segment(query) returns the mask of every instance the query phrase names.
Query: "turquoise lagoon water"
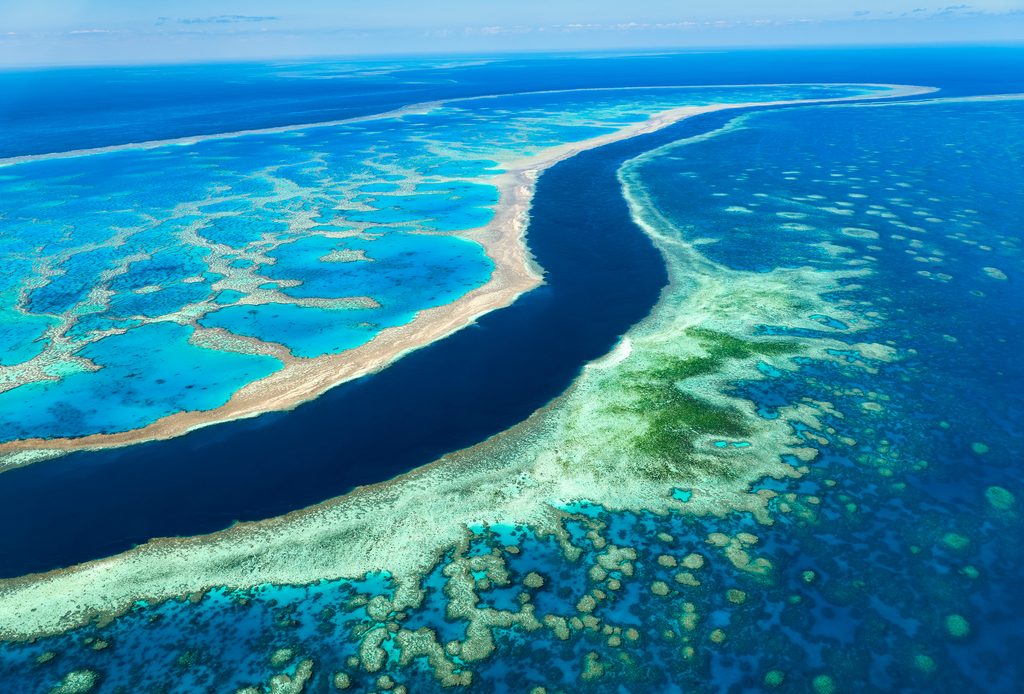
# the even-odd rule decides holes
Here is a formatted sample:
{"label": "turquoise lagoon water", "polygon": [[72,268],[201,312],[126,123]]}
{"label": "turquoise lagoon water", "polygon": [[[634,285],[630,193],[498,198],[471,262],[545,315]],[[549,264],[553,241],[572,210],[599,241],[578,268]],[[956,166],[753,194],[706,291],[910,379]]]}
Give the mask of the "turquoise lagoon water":
{"label": "turquoise lagoon water", "polygon": [[198,410],[210,409],[224,403],[223,393],[233,391],[278,369],[281,363],[272,357],[233,353],[202,348],[189,343],[192,327],[164,322],[144,325],[88,343],[76,356],[95,364],[101,364],[106,373],[103,379],[95,378],[94,372],[83,369],[47,373],[60,378],[59,388],[54,381],[38,381],[10,390],[0,395],[6,411],[18,414],[4,419],[13,438],[44,438],[56,436],[75,436],[142,426],[168,413],[183,409]]}
{"label": "turquoise lagoon water", "polygon": [[[29,436],[63,437],[131,430],[178,411],[211,409],[225,403],[235,390],[276,370],[282,363],[261,355],[260,347],[215,333],[197,341],[193,333],[211,327],[281,345],[298,359],[333,354],[364,344],[382,329],[408,323],[419,311],[450,302],[487,282],[493,266],[478,244],[449,234],[487,225],[498,195],[490,181],[505,162],[602,134],[675,106],[844,96],[885,91],[877,87],[793,87],[617,90],[534,94],[458,101],[427,112],[333,126],[107,152],[64,159],[46,159],[0,167],[0,196],[4,201],[0,255],[7,269],[0,288],[4,308],[0,320],[0,442]],[[130,350],[180,353],[185,367],[162,370],[157,389],[120,387],[125,367],[114,355],[125,342]],[[220,364],[217,371],[193,366],[190,360]]]}
{"label": "turquoise lagoon water", "polygon": [[[679,513],[612,512],[583,502],[569,506],[564,528],[581,555],[571,562],[557,543],[526,528],[476,528],[466,552],[448,552],[422,581],[423,603],[398,615],[374,608],[372,597],[391,597],[390,576],[241,591],[214,590],[199,601],[143,605],[111,623],[0,649],[0,673],[22,691],[47,691],[73,670],[94,672],[102,691],[231,691],[250,685],[269,692],[272,675],[297,673],[301,661],[314,663],[305,691],[329,691],[340,681],[361,692],[404,686],[411,691],[437,691],[436,659],[404,659],[395,628],[432,630],[443,643],[468,641],[471,619],[450,612],[445,586],[468,571],[478,604],[514,620],[527,601],[536,616],[556,618],[533,630],[515,625],[492,628],[495,652],[480,660],[447,650],[454,674],[473,673],[464,691],[702,691],[1017,691],[1021,680],[1021,545],[1023,370],[1019,358],[1024,257],[1018,226],[1024,211],[1019,189],[1024,158],[1024,101],[940,101],[918,106],[820,107],[766,111],[735,121],[716,135],[663,150],[631,169],[629,185],[646,192],[670,225],[661,231],[684,241],[702,239],[701,253],[725,267],[752,272],[804,266],[819,271],[870,269],[829,298],[870,328],[861,332],[824,312],[808,316],[822,325],[814,331],[779,324],[749,325],[749,336],[781,335],[805,345],[823,338],[851,343],[828,362],[799,357],[786,372],[766,365],[730,387],[768,421],[805,398],[833,404],[818,430],[795,420],[790,427],[818,452],[801,479],[764,479],[754,488],[775,491],[769,526],[741,512],[719,518],[688,515],[689,490],[676,490]],[[712,532],[734,537],[745,531],[750,559],[768,561],[769,571],[752,571],[707,540]],[[591,532],[636,552],[629,564],[594,573],[607,549]],[[890,363],[865,358],[853,345],[867,341],[890,344],[898,358]],[[607,595],[591,610],[579,606],[596,587]],[[507,574],[492,570],[482,557],[496,557]],[[697,584],[678,578],[685,566]]]}

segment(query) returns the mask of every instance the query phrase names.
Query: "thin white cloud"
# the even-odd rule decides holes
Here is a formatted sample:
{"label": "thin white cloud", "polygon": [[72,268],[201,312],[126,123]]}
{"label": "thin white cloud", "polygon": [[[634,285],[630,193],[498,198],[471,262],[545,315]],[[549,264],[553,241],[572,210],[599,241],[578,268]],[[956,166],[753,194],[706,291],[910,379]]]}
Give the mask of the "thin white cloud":
{"label": "thin white cloud", "polygon": [[[854,11],[844,18],[804,17],[781,19],[762,18],[717,20],[655,22],[627,21],[611,23],[577,22],[531,26],[516,25],[512,26],[495,25],[479,27],[463,27],[463,34],[493,36],[512,34],[555,32],[568,33],[613,32],[688,31],[699,29],[724,30],[794,26],[849,21],[851,17],[857,20],[869,22],[885,20],[885,16],[864,9]],[[936,7],[920,7],[895,16],[890,11],[888,21],[899,20],[924,21],[949,17],[951,15],[977,15],[994,16],[1018,14],[1020,11],[980,11],[974,5],[959,4]]]}
{"label": "thin white cloud", "polygon": [[521,25],[504,26],[494,25],[493,26],[475,27],[466,27],[463,33],[470,34],[478,34],[488,36],[492,36],[506,34],[520,34],[533,32],[537,29],[531,26]]}
{"label": "thin white cloud", "polygon": [[[178,18],[176,21],[181,24],[219,24],[252,23],[280,21],[280,17],[274,16],[225,15],[218,15],[216,16],[184,18]],[[162,21],[167,18],[161,18]]]}

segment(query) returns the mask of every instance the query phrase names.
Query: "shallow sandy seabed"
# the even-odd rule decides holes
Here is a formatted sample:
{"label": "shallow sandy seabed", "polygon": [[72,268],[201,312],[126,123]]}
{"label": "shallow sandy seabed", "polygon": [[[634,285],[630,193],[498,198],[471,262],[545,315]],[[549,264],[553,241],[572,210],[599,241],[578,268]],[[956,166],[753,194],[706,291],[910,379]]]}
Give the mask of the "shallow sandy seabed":
{"label": "shallow sandy seabed", "polygon": [[[13,640],[62,631],[92,619],[116,617],[140,600],[160,601],[221,586],[244,588],[265,584],[304,584],[380,571],[391,572],[398,585],[395,605],[417,603],[420,577],[436,563],[441,550],[467,542],[470,524],[523,524],[564,539],[564,505],[584,498],[610,510],[645,509],[658,513],[685,510],[672,493],[682,487],[693,491],[684,508],[693,514],[722,516],[731,511],[747,511],[764,524],[773,522],[766,509],[774,491],[749,492],[750,483],[765,477],[798,477],[808,470],[802,463],[814,454],[793,433],[786,420],[816,424],[819,414],[832,411],[828,403],[805,401],[769,421],[757,416],[749,402],[723,394],[726,384],[741,378],[757,378],[759,362],[780,370],[793,369],[792,356],[836,361],[829,349],[857,351],[871,360],[892,359],[892,347],[876,344],[849,344],[851,330],[844,331],[845,340],[751,337],[755,325],[768,324],[823,330],[810,316],[824,313],[850,325],[868,327],[840,298],[844,284],[871,271],[861,266],[828,273],[799,267],[759,273],[737,271],[712,263],[663,219],[636,181],[636,170],[655,152],[627,162],[620,175],[634,218],[655,241],[669,266],[670,284],[650,316],[632,329],[614,353],[587,368],[568,392],[518,426],[487,441],[387,482],[273,520],[243,524],[206,537],[156,540],[118,556],[44,574],[0,582],[0,636]],[[482,232],[497,237],[487,250],[514,280],[467,298],[447,307],[446,319],[432,330],[417,318],[414,336],[438,338],[470,322],[476,315],[508,303],[539,280],[523,244],[523,229],[536,172],[583,149],[657,129],[696,114],[751,104],[676,109],[610,136],[550,151],[541,158],[517,163],[506,176],[500,224]],[[318,375],[298,396],[278,395],[270,406],[283,409],[335,385],[337,375]],[[393,340],[390,351],[367,362],[366,370],[377,368],[418,343]],[[733,432],[746,447],[716,447],[721,432]],[[924,93],[926,88],[900,88],[891,95]],[[651,399],[668,401],[666,408],[652,412]],[[656,415],[662,411],[672,414],[669,422]],[[791,453],[792,465],[779,457]]]}

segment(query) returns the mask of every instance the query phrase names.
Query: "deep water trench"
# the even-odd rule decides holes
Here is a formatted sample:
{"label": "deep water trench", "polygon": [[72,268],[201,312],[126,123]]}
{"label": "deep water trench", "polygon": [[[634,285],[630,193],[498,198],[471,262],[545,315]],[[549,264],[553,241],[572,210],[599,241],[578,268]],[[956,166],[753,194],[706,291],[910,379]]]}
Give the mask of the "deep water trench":
{"label": "deep water trench", "polygon": [[608,352],[627,329],[650,313],[668,279],[660,253],[630,216],[615,173],[625,160],[663,144],[719,127],[738,113],[732,111],[693,117],[664,130],[584,152],[545,171],[537,184],[527,243],[545,272],[545,285],[521,297],[513,306],[484,315],[475,325],[410,354],[383,371],[340,386],[293,410],[207,427],[175,439],[98,452],[81,452],[0,474],[0,557],[0,576],[10,577],[57,568],[117,553],[155,537],[198,535],[222,529],[237,521],[269,518],[338,496],[358,486],[384,481],[452,452],[478,443],[520,422],[564,391],[587,362]]}

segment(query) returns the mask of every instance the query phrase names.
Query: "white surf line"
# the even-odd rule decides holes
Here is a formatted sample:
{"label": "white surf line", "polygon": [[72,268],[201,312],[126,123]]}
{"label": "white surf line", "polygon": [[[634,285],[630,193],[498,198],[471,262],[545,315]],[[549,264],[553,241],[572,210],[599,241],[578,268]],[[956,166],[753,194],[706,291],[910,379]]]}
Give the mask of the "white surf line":
{"label": "white surf line", "polygon": [[407,115],[421,115],[450,104],[481,100],[530,95],[655,90],[744,89],[790,87],[883,87],[893,91],[876,95],[854,95],[846,97],[834,97],[835,101],[858,100],[873,98],[896,98],[934,92],[935,88],[910,85],[875,83],[766,83],[762,84],[736,85],[721,84],[701,85],[663,85],[647,87],[609,87],[513,92],[421,102],[380,113],[343,119],[206,134],[119,144],[101,147],[0,158],[0,168],[36,161],[76,158],[123,151],[154,149],[169,146],[187,146],[211,140],[226,139],[269,134],[278,134],[313,129],[334,127],[356,123],[400,118]]}

